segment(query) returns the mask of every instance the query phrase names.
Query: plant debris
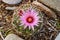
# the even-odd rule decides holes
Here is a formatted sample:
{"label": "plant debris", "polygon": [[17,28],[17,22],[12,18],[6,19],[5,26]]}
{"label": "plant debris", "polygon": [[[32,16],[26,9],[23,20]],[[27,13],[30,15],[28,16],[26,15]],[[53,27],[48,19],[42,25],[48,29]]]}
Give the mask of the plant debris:
{"label": "plant debris", "polygon": [[[2,35],[4,38],[9,34],[13,33],[26,40],[55,40],[56,37],[60,30],[60,16],[54,15],[58,17],[56,18],[57,20],[53,19],[55,18],[49,17],[47,16],[44,11],[41,11],[43,15],[43,23],[41,24],[44,24],[40,26],[36,32],[32,32],[32,34],[28,35],[30,31],[29,30],[27,31],[25,29],[24,33],[22,30],[19,30],[19,26],[17,29],[16,27],[12,25],[12,21],[14,10],[6,10],[6,7],[18,7],[22,4],[21,3],[16,5],[10,5],[5,3],[1,1],[0,2],[0,31],[2,34]],[[23,1],[22,3],[24,4],[26,2]],[[2,40],[1,36],[0,35],[0,40]],[[22,31],[23,33],[23,34],[20,32],[18,31]],[[25,30],[27,33],[26,35]],[[55,13],[56,13],[56,12],[55,11]],[[60,13],[60,12],[59,11],[59,13]]]}

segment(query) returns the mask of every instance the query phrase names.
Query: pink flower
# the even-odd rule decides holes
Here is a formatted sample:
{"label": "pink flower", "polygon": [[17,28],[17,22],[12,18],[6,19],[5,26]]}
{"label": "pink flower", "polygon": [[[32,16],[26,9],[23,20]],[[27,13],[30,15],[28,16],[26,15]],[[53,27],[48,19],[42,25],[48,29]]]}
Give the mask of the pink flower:
{"label": "pink flower", "polygon": [[30,29],[34,30],[34,28],[36,25],[37,27],[40,21],[39,20],[40,17],[38,16],[38,12],[35,12],[37,11],[33,9],[29,9],[24,12],[23,13],[21,17],[20,16],[21,24],[22,25],[24,25],[24,29],[28,27]]}

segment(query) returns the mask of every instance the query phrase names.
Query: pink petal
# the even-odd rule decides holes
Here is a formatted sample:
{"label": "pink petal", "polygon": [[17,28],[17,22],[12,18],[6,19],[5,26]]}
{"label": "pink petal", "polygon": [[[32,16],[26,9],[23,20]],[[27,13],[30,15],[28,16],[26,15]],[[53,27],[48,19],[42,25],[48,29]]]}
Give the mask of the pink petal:
{"label": "pink petal", "polygon": [[32,25],[31,27],[34,32],[34,27]]}

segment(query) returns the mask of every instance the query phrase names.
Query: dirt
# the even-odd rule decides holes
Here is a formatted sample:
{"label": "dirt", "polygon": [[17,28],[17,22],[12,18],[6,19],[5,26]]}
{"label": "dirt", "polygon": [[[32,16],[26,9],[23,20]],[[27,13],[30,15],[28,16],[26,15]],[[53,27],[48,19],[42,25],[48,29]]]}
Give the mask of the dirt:
{"label": "dirt", "polygon": [[[18,36],[22,37],[23,39],[25,39],[25,40],[55,40],[56,37],[58,33],[58,30],[57,29],[59,29],[60,30],[60,27],[56,27],[57,25],[54,24],[56,23],[56,20],[52,18],[48,18],[49,17],[44,14],[44,26],[42,26],[42,28],[39,29],[40,30],[32,34],[31,36],[26,38],[26,37],[24,37],[22,34],[19,33],[16,29],[13,29],[13,25],[11,23],[12,22],[12,18],[13,18],[13,12],[14,12],[14,10],[7,10],[5,9],[7,6],[12,6],[12,7],[15,6],[16,7],[20,6],[21,3],[16,5],[9,5],[9,4],[4,3],[2,1],[0,1],[0,27],[1,29],[0,30],[2,33],[3,34],[3,37],[6,37],[6,36],[11,33],[17,34]],[[60,19],[59,19],[60,17],[58,17],[58,26],[60,26],[60,23],[59,23],[60,21],[59,21]],[[51,26],[51,25],[53,25]],[[51,28],[49,29],[49,28]],[[23,2],[24,3],[24,2]],[[47,22],[48,22],[48,23]],[[1,27],[2,27],[2,28]],[[1,40],[1,39],[0,40]]]}

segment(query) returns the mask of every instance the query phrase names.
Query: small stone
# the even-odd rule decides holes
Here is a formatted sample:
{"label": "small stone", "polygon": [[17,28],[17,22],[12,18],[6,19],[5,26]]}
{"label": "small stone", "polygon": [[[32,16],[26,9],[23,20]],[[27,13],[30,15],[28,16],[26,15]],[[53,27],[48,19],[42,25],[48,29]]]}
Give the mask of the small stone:
{"label": "small stone", "polygon": [[15,7],[7,7],[4,9],[11,10],[15,10],[17,8]]}
{"label": "small stone", "polygon": [[8,4],[17,4],[21,2],[23,0],[1,0],[4,2]]}
{"label": "small stone", "polygon": [[25,40],[21,38],[14,34],[9,34],[9,36],[8,34],[4,40]]}

